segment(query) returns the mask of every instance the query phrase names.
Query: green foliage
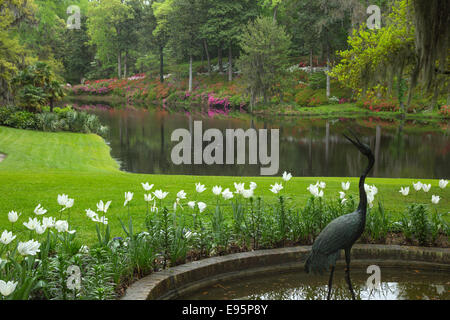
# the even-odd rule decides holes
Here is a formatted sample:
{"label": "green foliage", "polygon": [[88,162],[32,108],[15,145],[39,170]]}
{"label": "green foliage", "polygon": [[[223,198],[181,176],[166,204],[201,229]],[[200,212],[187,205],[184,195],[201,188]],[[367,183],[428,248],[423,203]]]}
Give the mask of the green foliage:
{"label": "green foliage", "polygon": [[11,93],[12,89],[11,84],[12,80],[18,71],[20,67],[24,62],[28,63],[30,59],[26,51],[17,34],[17,25],[31,18],[36,8],[33,2],[22,0],[0,0],[0,7],[1,16],[0,23],[0,103],[5,102],[3,101],[11,102]]}
{"label": "green foliage", "polygon": [[276,84],[278,83],[285,72],[288,58],[290,43],[290,38],[286,33],[284,27],[278,25],[271,18],[261,17],[250,23],[242,32],[240,45],[242,49],[242,53],[238,61],[238,65],[243,75],[243,80],[251,94],[252,98],[251,105],[253,105],[256,98],[262,95],[266,103],[268,94],[275,89]]}
{"label": "green foliage", "polygon": [[420,245],[424,245],[428,244],[429,238],[429,233],[430,225],[428,217],[427,209],[424,205],[420,204],[412,204],[408,206],[406,214],[402,218],[401,223],[406,236],[411,239],[413,238],[417,240]]}
{"label": "green foliage", "polygon": [[310,75],[308,81],[312,89],[322,89],[326,87],[326,76],[325,72],[315,72]]}
{"label": "green foliage", "polygon": [[351,88],[360,94],[370,90],[378,90],[378,86],[388,87],[392,85],[395,76],[402,77],[404,72],[411,72],[411,66],[415,63],[414,34],[414,27],[409,14],[407,0],[397,2],[392,8],[392,12],[387,19],[387,25],[378,30],[370,30],[363,23],[359,28],[353,30],[353,34],[349,37],[348,42],[350,49],[345,50],[338,53],[341,59],[340,63],[332,69],[331,76],[337,78],[342,84]]}
{"label": "green foliage", "polygon": [[[131,7],[119,0],[103,0],[96,2],[90,2],[88,10],[87,29],[90,39],[91,44],[95,45],[97,49],[97,55],[102,64],[108,64],[117,62],[119,57],[121,58],[122,52],[128,50],[128,43],[133,40],[132,34],[133,32],[132,27],[133,11]],[[122,73],[117,76],[121,77]]]}
{"label": "green foliage", "polygon": [[40,110],[44,105],[49,104],[52,109],[53,107],[53,103],[63,97],[64,95],[61,85],[57,80],[47,64],[43,62],[37,62],[37,63],[21,71],[14,79],[14,85],[18,91],[19,105],[24,108],[30,110]]}
{"label": "green foliage", "polygon": [[[15,128],[24,129],[32,129],[44,131],[66,131],[86,133],[95,133],[101,135],[105,135],[107,131],[107,127],[103,126],[96,115],[90,114],[86,112],[81,112],[75,111],[68,107],[62,109],[55,112],[51,112],[45,111],[41,113],[34,113],[21,110],[15,107],[7,106],[9,107],[0,107],[0,125],[3,125]],[[45,109],[49,109],[47,106]]]}

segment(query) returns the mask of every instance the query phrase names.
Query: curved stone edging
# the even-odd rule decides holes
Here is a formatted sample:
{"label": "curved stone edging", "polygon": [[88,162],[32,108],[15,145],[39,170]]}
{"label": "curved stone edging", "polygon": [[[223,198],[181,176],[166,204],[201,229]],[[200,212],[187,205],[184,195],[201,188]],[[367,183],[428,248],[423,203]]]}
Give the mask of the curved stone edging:
{"label": "curved stone edging", "polygon": [[[186,293],[217,282],[221,280],[228,280],[267,272],[284,271],[301,267],[304,263],[311,246],[301,246],[284,248],[253,251],[209,258],[184,264],[155,273],[141,279],[131,285],[121,299],[126,300],[143,300],[172,299]],[[352,247],[352,265],[376,262],[386,266],[420,266],[436,268],[450,271],[450,248],[432,248],[389,245],[373,245],[359,244]],[[344,264],[342,254],[338,264]]]}

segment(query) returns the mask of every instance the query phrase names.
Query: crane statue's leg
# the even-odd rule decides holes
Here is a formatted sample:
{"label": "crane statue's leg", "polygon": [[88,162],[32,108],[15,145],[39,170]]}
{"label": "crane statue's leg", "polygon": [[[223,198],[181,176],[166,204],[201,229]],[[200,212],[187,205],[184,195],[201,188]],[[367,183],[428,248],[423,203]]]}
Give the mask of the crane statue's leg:
{"label": "crane statue's leg", "polygon": [[332,265],[331,270],[328,286],[328,291],[327,300],[330,300],[331,296],[332,284],[333,275],[335,267],[333,266]]}
{"label": "crane statue's leg", "polygon": [[346,271],[346,280],[350,290],[352,297],[353,300],[355,300],[355,296],[352,285],[350,277],[350,252],[351,248],[349,249],[345,249],[346,268],[345,273]]}

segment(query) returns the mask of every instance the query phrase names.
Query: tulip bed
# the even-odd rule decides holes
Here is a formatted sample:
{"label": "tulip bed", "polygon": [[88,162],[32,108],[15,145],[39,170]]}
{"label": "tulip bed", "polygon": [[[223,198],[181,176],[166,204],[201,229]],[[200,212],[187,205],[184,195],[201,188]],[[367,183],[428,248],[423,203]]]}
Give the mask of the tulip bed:
{"label": "tulip bed", "polygon": [[[275,177],[209,177],[132,174],[119,171],[118,166],[110,156],[108,147],[99,136],[84,134],[39,132],[0,127],[0,151],[8,156],[0,163],[0,234],[5,230],[0,246],[0,298],[15,299],[110,299],[121,295],[127,284],[148,273],[190,260],[224,253],[297,244],[309,244],[325,225],[337,216],[350,212],[358,205],[358,178],[291,178],[287,175]],[[438,180],[420,179],[425,186],[416,192],[413,186],[419,179],[390,179],[368,178],[366,181],[373,207],[369,209],[366,230],[361,241],[384,243],[391,233],[401,234],[408,243],[425,245],[448,244],[449,229],[447,213],[450,207],[450,187],[440,186]],[[83,281],[77,281],[72,270],[80,270]],[[13,211],[18,212],[18,220],[13,223],[14,215],[7,215]],[[403,195],[407,186],[411,188],[407,196]]]}

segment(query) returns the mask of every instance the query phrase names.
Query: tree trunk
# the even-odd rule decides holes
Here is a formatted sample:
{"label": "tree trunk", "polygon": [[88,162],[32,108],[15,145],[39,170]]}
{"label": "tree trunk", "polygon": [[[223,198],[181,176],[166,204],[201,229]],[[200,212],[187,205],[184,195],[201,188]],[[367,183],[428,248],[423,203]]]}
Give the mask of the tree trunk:
{"label": "tree trunk", "polygon": [[312,73],[313,69],[313,49],[311,46],[310,53],[310,73]]}
{"label": "tree trunk", "polygon": [[222,52],[222,45],[220,42],[218,50],[218,56],[219,72],[222,73],[223,73],[223,69]]}
{"label": "tree trunk", "polygon": [[232,81],[233,78],[232,73],[232,48],[230,43],[229,50],[229,58],[228,75],[228,81]]}
{"label": "tree trunk", "polygon": [[192,82],[193,78],[192,71],[192,67],[193,61],[192,54],[190,55],[189,70],[189,92],[192,92]]}
{"label": "tree trunk", "polygon": [[278,5],[277,4],[274,8],[274,10],[273,21],[276,22],[277,20]]}
{"label": "tree trunk", "polygon": [[209,53],[206,39],[203,39],[204,48],[206,53],[207,58],[208,70],[208,75],[212,74],[211,73],[211,64],[210,57]]}
{"label": "tree trunk", "polygon": [[164,81],[164,67],[163,69],[164,64],[163,47],[164,46],[160,46],[159,50],[160,52],[160,83],[163,83]]}
{"label": "tree trunk", "polygon": [[412,73],[410,83],[409,90],[408,94],[407,107],[409,107],[411,103],[413,91],[417,83],[418,78],[420,70],[420,65],[419,61],[417,61]]}
{"label": "tree trunk", "polygon": [[327,98],[330,98],[330,93],[331,95],[330,88],[330,78],[329,74],[330,70],[329,50],[328,45],[327,47],[327,65],[326,82],[326,94]]}
{"label": "tree trunk", "polygon": [[128,52],[125,53],[124,62],[124,78],[127,78],[127,62]]}
{"label": "tree trunk", "polygon": [[54,106],[54,101],[52,100],[54,100],[52,96],[49,101],[50,103],[50,112],[53,112]]}
{"label": "tree trunk", "polygon": [[399,74],[397,78],[398,83],[397,92],[399,102],[401,111],[402,111],[402,115],[405,116],[406,112],[406,109],[403,100],[402,84],[403,82],[403,73],[404,65],[403,62],[400,68]]}
{"label": "tree trunk", "polygon": [[121,72],[121,53],[119,50],[118,57],[118,78],[120,79],[122,75]]}

